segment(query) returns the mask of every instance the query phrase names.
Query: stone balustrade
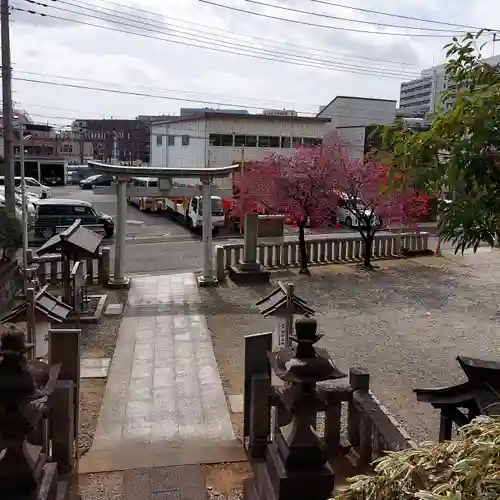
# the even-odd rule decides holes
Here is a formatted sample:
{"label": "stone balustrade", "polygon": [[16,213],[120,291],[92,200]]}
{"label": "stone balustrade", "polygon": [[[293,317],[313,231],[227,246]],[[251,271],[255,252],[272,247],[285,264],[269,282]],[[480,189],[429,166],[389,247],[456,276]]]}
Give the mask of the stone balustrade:
{"label": "stone balustrade", "polygon": [[[28,250],[28,265],[38,265],[37,269],[35,273],[42,286],[46,284],[57,284],[62,278],[62,256],[59,254],[51,254],[40,256],[33,255],[32,251]],[[107,246],[100,249],[98,258],[83,260],[84,274],[88,276],[88,283],[94,283],[107,284],[110,276],[110,250]]]}
{"label": "stone balustrade", "polygon": [[[360,368],[351,368],[349,372],[349,384],[338,384],[326,382],[318,384],[318,392],[327,404],[326,411],[317,413],[312,425],[316,427],[318,435],[323,442],[330,459],[334,460],[353,449],[359,457],[359,466],[366,465],[382,455],[384,451],[395,451],[415,446],[411,438],[385,407],[377,399],[369,389],[369,373]],[[289,424],[289,417],[285,409],[280,404],[280,394],[285,388],[273,386],[270,377],[262,374],[252,377],[249,386],[250,394],[245,397],[248,402],[249,424],[247,431],[247,449],[251,457],[257,459],[265,459],[266,444],[272,441],[277,428]],[[344,414],[346,421],[342,421]]]}
{"label": "stone balustrade", "polygon": [[[339,263],[360,261],[363,257],[363,241],[361,237],[322,238],[318,236],[306,239],[308,259],[309,264]],[[428,250],[428,233],[405,233],[400,234],[381,235],[375,236],[372,251],[373,259],[379,259],[400,256],[403,250],[416,251],[423,251]],[[268,268],[299,267],[299,247],[298,240],[281,243],[263,243],[258,245],[257,252],[257,259],[258,263]],[[243,256],[244,243],[216,245],[216,276],[219,281],[223,280],[225,271],[232,265],[238,264]]]}

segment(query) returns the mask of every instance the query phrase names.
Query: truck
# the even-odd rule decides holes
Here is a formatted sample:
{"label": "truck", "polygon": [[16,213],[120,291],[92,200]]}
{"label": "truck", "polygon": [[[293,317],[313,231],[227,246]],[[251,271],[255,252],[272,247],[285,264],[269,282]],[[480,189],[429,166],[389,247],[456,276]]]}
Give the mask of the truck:
{"label": "truck", "polygon": [[[203,225],[203,200],[202,196],[187,197],[181,196],[173,196],[171,197],[165,197],[161,199],[162,208],[177,215],[186,225],[190,230],[201,230]],[[225,226],[225,213],[222,198],[218,196],[211,196],[212,224],[212,229],[216,230]]]}

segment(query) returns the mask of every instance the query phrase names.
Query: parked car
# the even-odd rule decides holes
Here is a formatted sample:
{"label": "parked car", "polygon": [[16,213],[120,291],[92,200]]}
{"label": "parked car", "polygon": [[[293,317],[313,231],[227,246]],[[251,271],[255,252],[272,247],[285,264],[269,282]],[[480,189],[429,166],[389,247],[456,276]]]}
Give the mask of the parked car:
{"label": "parked car", "polygon": [[114,177],[101,174],[97,174],[89,177],[85,179],[81,180],[79,184],[81,189],[92,189],[96,186],[109,186],[114,182]]}
{"label": "parked car", "polygon": [[57,228],[68,227],[80,218],[83,225],[102,225],[106,236],[111,237],[114,232],[114,222],[112,217],[106,214],[97,211],[90,202],[70,199],[41,199],[37,204],[36,220],[34,226],[36,236],[48,239],[57,233]]}
{"label": "parked car", "polygon": [[[34,223],[36,212],[36,203],[41,199],[33,193],[26,192],[26,204],[28,219],[28,224],[31,225]],[[16,215],[18,215],[20,220],[22,219],[22,194],[20,188],[15,188],[16,210]],[[5,198],[5,186],[0,186],[1,205],[4,206]]]}
{"label": "parked car", "polygon": [[[341,224],[345,225],[347,227],[358,227],[360,223],[357,217],[350,211],[349,207],[351,207],[360,213],[364,212],[367,216],[370,212],[370,210],[364,210],[365,206],[361,200],[356,200],[350,199],[345,195],[341,195],[338,204],[336,208],[335,215]],[[378,219],[375,213],[372,219],[372,225],[374,226],[378,223]]]}
{"label": "parked car", "polygon": [[49,176],[44,179],[45,183],[51,185],[63,185],[63,182],[61,178],[57,176]]}
{"label": "parked car", "polygon": [[[44,185],[35,179],[31,177],[25,177],[25,182],[26,190],[33,193],[41,198],[51,198],[51,191],[50,187]],[[15,176],[15,186],[21,188],[21,177]],[[0,176],[0,186],[5,186],[5,180],[4,176]]]}

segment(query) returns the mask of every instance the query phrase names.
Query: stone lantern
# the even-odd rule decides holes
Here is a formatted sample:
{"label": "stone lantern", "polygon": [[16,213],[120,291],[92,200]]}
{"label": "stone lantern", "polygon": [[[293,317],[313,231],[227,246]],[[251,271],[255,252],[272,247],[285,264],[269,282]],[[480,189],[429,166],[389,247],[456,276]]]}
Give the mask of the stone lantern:
{"label": "stone lantern", "polygon": [[25,354],[33,348],[33,344],[26,344],[23,331],[12,325],[9,329],[2,334],[0,345],[0,484],[0,499],[22,499],[36,497],[40,476],[45,460],[38,447],[29,445],[26,438],[35,429],[41,414],[38,408],[32,402],[45,396],[36,388],[34,378],[29,369]]}
{"label": "stone lantern", "polygon": [[269,353],[270,362],[275,375],[285,382],[286,387],[279,391],[280,403],[292,418],[291,424],[276,431],[274,442],[268,446],[266,462],[256,466],[254,482],[245,485],[245,497],[249,499],[304,500],[325,500],[331,496],[334,486],[334,474],[328,462],[328,458],[323,444],[311,425],[315,420],[317,411],[326,410],[326,404],[319,396],[316,390],[316,382],[344,378],[346,375],[338,370],[326,351],[315,346],[322,336],[317,334],[317,322],[313,318],[301,317],[295,323],[296,335],[291,337],[296,346]]}

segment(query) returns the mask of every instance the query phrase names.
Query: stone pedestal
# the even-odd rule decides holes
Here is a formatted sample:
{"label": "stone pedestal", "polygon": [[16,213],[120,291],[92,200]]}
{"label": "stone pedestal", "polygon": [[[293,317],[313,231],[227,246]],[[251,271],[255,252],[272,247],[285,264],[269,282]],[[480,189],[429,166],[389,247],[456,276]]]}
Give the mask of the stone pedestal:
{"label": "stone pedestal", "polygon": [[[258,463],[254,468],[254,477],[247,479],[244,483],[244,500],[305,500],[322,500],[331,497],[334,487],[334,474],[329,464],[325,463],[322,467],[309,469],[305,467],[299,471],[295,471],[291,474],[288,473],[281,459],[280,454],[275,445],[269,445],[266,462]],[[307,484],[307,493],[304,491]]]}
{"label": "stone pedestal", "polygon": [[237,284],[264,283],[269,283],[270,272],[262,267],[257,261],[258,227],[258,214],[253,213],[245,214],[244,231],[244,246],[243,259],[240,263],[229,267],[229,276],[231,280]]}
{"label": "stone pedestal", "polygon": [[236,264],[229,267],[229,276],[232,281],[237,284],[267,283],[269,282],[270,272],[257,263],[245,263]]}

